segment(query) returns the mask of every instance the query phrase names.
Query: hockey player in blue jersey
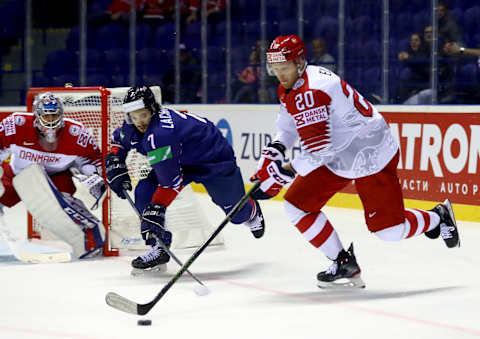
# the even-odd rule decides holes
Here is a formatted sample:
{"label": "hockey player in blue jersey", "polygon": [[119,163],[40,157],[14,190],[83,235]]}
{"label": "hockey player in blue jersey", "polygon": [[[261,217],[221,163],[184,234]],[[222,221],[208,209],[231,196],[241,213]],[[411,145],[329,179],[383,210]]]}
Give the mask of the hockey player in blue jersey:
{"label": "hockey player in blue jersey", "polygon": [[[139,181],[135,189],[135,204],[138,210],[142,212],[141,233],[143,238],[151,248],[148,252],[132,261],[132,266],[137,269],[151,269],[168,262],[170,258],[155,238],[159,238],[167,247],[171,244],[172,234],[165,227],[165,212],[182,188],[192,182],[203,184],[214,203],[220,207],[227,214],[245,193],[241,174],[236,162],[233,150],[218,128],[211,122],[204,118],[162,107],[156,102],[154,94],[148,86],[130,88],[125,97],[123,103],[126,118],[122,126],[113,132],[112,151],[106,157],[106,173],[109,186],[119,197],[125,199],[123,189],[131,190],[132,186],[125,162],[128,152],[133,149],[147,157],[152,169],[146,178]],[[265,227],[262,213],[258,202],[251,200],[230,220],[236,224],[244,224],[249,227],[255,238],[263,237]]]}

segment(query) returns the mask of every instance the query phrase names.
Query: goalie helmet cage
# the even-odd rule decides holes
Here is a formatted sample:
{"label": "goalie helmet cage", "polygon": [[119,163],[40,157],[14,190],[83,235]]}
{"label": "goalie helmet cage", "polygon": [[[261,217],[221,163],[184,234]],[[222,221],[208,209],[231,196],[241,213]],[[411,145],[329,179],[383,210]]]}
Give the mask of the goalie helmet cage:
{"label": "goalie helmet cage", "polygon": [[[104,157],[111,150],[110,137],[115,128],[120,127],[124,120],[122,105],[123,98],[129,87],[115,88],[93,87],[43,87],[41,88],[30,88],[27,93],[26,103],[28,112],[32,112],[33,101],[37,95],[49,91],[60,97],[64,105],[64,118],[71,118],[84,124],[90,131],[96,140]],[[96,216],[102,221],[105,231],[106,242],[103,252],[105,256],[117,256],[121,250],[142,250],[146,248],[140,235],[138,218],[134,213],[126,200],[122,200],[108,189],[101,208],[96,211]],[[174,234],[172,246],[179,248],[198,247],[207,239],[212,227],[201,209],[191,188],[188,185],[168,208],[166,218],[167,228],[171,230]],[[144,156],[132,150],[126,160],[133,186],[148,174],[150,167]],[[28,228],[27,232],[28,238],[49,238],[48,232],[42,229],[28,212]],[[76,183],[77,189],[75,195],[84,201],[87,206],[93,205],[94,200],[83,186]],[[161,104],[161,89],[157,86],[151,86],[157,101]],[[213,245],[223,245],[223,239],[219,238]],[[105,162],[102,158],[102,172],[105,179]]]}

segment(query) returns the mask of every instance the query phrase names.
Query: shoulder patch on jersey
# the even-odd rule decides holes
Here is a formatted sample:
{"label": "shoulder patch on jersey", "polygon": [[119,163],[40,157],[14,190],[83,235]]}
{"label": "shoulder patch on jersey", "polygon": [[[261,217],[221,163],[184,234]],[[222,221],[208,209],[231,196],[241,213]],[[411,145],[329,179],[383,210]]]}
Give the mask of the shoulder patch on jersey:
{"label": "shoulder patch on jersey", "polygon": [[293,90],[297,90],[298,89],[304,85],[305,81],[303,78],[299,78],[295,83],[293,86]]}
{"label": "shoulder patch on jersey", "polygon": [[83,147],[87,147],[87,146],[90,141],[90,140],[92,137],[89,131],[85,128],[81,128],[79,131],[79,135],[77,139],[77,144]]}
{"label": "shoulder patch on jersey", "polygon": [[10,116],[6,118],[3,121],[5,129],[5,135],[7,136],[12,135],[16,133],[15,121],[14,117]]}
{"label": "shoulder patch on jersey", "polygon": [[74,125],[70,125],[69,129],[69,133],[73,136],[78,136],[80,132],[81,129],[80,126]]}
{"label": "shoulder patch on jersey", "polygon": [[20,126],[24,125],[26,121],[25,117],[21,116],[15,116],[15,121],[16,125]]}
{"label": "shoulder patch on jersey", "polygon": [[155,164],[172,158],[172,153],[171,146],[165,146],[151,151],[147,153],[147,158],[151,166]]}

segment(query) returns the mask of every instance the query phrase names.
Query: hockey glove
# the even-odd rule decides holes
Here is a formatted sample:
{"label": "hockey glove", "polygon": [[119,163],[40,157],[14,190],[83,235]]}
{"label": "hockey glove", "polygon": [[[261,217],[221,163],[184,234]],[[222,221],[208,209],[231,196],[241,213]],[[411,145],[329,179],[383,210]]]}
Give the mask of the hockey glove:
{"label": "hockey glove", "polygon": [[95,173],[89,176],[86,176],[80,180],[81,183],[85,185],[91,195],[97,200],[99,200],[102,196],[106,189],[105,183],[102,177]]}
{"label": "hockey glove", "polygon": [[160,204],[154,202],[150,202],[146,207],[142,213],[141,232],[142,237],[146,242],[146,244],[151,246],[155,245],[157,237],[161,241],[168,247],[170,246],[172,239],[172,233],[165,229],[165,219],[166,207]]}
{"label": "hockey glove", "polygon": [[285,153],[286,147],[278,141],[276,142],[270,143],[265,147],[263,148],[261,157],[258,163],[257,168],[257,172],[263,168],[267,167],[271,162],[279,160],[279,161],[283,162],[285,158]]}
{"label": "hockey glove", "polygon": [[281,160],[277,160],[272,162],[267,166],[259,170],[250,180],[252,181],[256,180],[260,180],[261,183],[259,189],[258,189],[250,195],[253,199],[258,200],[269,199],[278,194],[285,185],[291,182],[295,179],[295,173],[283,168]]}
{"label": "hockey glove", "polygon": [[132,189],[131,181],[125,162],[120,159],[119,157],[112,153],[110,153],[105,157],[106,165],[106,170],[107,182],[110,188],[121,198],[126,199],[123,193],[123,190],[131,191]]}

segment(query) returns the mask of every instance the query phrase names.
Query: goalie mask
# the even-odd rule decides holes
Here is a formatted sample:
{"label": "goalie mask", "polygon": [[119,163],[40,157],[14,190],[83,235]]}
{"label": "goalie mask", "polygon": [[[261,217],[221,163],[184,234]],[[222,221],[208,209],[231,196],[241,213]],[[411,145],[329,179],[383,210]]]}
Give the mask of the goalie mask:
{"label": "goalie mask", "polygon": [[56,142],[58,133],[64,126],[63,114],[64,110],[62,100],[49,92],[47,92],[37,97],[33,104],[35,117],[34,124],[41,136],[43,136],[48,143]]}
{"label": "goalie mask", "polygon": [[133,124],[130,114],[132,112],[143,109],[148,109],[152,115],[157,114],[160,110],[160,106],[157,102],[153,92],[148,86],[142,86],[140,87],[134,87],[130,88],[124,98],[123,103],[123,107],[125,114],[125,119],[128,124]]}

